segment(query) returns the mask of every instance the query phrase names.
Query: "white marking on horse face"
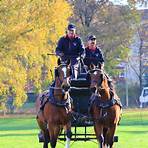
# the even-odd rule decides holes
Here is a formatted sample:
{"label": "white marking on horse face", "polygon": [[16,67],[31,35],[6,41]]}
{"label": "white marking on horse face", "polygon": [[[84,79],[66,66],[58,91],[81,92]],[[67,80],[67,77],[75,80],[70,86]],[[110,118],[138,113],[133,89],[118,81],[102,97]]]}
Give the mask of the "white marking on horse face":
{"label": "white marking on horse face", "polygon": [[66,67],[62,67],[62,71],[64,72],[64,77],[66,77],[67,68]]}
{"label": "white marking on horse face", "polygon": [[97,75],[97,71],[96,72],[95,70],[94,75]]}

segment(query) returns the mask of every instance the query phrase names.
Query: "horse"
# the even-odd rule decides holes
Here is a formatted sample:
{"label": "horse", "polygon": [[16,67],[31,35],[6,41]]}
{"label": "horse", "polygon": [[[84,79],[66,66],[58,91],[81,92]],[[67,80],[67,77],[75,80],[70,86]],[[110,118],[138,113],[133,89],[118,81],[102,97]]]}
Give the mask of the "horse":
{"label": "horse", "polygon": [[90,114],[93,120],[94,124],[94,128],[95,134],[99,144],[99,147],[102,148],[108,147],[111,148],[113,147],[114,139],[114,135],[118,124],[120,120],[121,114],[121,106],[120,101],[117,100],[119,99],[115,99],[113,98],[118,96],[116,94],[114,91],[114,95],[113,97],[111,92],[110,94],[110,89],[108,83],[107,77],[103,70],[99,69],[94,66],[93,67],[89,72],[88,75],[90,82],[90,88],[92,91],[93,92],[91,97],[90,98]]}
{"label": "horse", "polygon": [[44,139],[43,148],[48,148],[48,144],[50,141],[50,144],[51,148],[55,148],[56,146],[57,140],[60,133],[63,127],[66,133],[66,148],[69,148],[70,146],[70,139],[72,135],[71,128],[71,124],[70,119],[71,115],[70,110],[71,106],[71,102],[69,93],[70,83],[71,70],[70,61],[65,64],[62,64],[60,60],[58,58],[58,66],[55,70],[55,85],[54,87],[50,87],[50,91],[54,90],[53,91],[53,95],[47,95],[52,92],[43,92],[45,93],[39,95],[37,100],[36,105],[37,109],[40,105],[39,104],[39,100],[42,100],[41,97],[43,97],[42,105],[42,110],[36,109],[38,110],[37,117],[37,122],[40,129],[43,134]]}

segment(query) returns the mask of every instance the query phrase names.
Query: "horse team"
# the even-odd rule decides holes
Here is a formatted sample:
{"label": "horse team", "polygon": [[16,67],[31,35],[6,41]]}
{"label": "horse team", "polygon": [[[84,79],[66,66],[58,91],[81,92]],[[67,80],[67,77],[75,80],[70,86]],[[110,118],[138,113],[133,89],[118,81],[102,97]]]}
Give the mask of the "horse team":
{"label": "horse team", "polygon": [[[61,133],[62,129],[64,129],[66,136],[66,142],[65,147],[70,148],[70,140],[72,136],[71,127],[72,106],[71,102],[71,98],[69,93],[71,76],[71,66],[69,61],[66,63],[62,64],[58,58],[58,65],[55,71],[55,85],[49,89],[48,95],[43,95],[47,93],[44,92],[38,96],[36,103],[37,115],[37,122],[38,124],[44,139],[43,148],[48,148],[48,143],[50,143],[51,148],[55,148],[59,134]],[[112,148],[114,141],[114,135],[121,116],[121,105],[117,99],[113,99],[116,97],[110,93],[110,89],[108,85],[108,81],[106,76],[103,70],[93,65],[87,73],[87,80],[90,84],[90,90],[93,90],[90,99],[90,114],[94,124],[94,129],[96,136],[97,141],[98,139],[98,146],[101,148]],[[42,105],[40,104],[42,99]]]}

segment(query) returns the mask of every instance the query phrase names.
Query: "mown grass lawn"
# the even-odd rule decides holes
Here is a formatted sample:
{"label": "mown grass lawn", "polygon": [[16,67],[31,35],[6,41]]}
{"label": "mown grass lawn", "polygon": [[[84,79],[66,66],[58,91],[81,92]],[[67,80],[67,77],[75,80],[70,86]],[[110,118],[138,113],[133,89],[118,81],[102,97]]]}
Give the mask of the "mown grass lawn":
{"label": "mown grass lawn", "polygon": [[[36,122],[35,117],[31,116],[27,117],[22,117],[17,117],[0,118],[0,148],[42,148],[42,144],[38,143],[37,134],[39,130],[38,129]],[[114,145],[115,148],[148,148],[148,110],[140,110],[136,109],[138,110],[124,110],[122,119],[121,124],[118,128],[117,132],[116,133],[119,137],[119,142]],[[93,148],[98,147],[96,143],[92,142],[76,142],[72,144],[72,148]],[[57,148],[62,148],[65,146],[59,142],[58,141]],[[93,132],[93,128],[89,128],[89,132]],[[83,131],[83,128],[78,130]]]}

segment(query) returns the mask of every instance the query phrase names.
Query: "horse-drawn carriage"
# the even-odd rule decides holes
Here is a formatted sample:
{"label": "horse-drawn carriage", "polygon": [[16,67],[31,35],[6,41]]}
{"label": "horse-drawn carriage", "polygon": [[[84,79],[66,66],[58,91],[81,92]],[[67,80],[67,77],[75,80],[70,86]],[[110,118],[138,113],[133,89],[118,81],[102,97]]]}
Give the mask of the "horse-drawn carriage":
{"label": "horse-drawn carriage", "polygon": [[[83,66],[81,59],[80,59],[77,79],[71,79],[70,82],[70,91],[68,88],[68,93],[72,99],[73,101],[73,109],[72,114],[70,111],[70,118],[68,114],[69,114],[66,108],[65,102],[64,101],[62,105],[61,103],[57,101],[57,98],[48,96],[50,97],[48,98],[53,98],[52,101],[45,101],[44,106],[44,113],[42,113],[38,114],[37,119],[39,126],[44,133],[44,140],[41,142],[44,142],[44,148],[48,148],[48,142],[50,142],[52,148],[55,147],[57,139],[51,138],[52,135],[51,132],[50,124],[57,124],[56,121],[53,123],[58,117],[63,116],[62,118],[63,118],[67,119],[63,121],[61,120],[63,119],[59,120],[59,122],[62,121],[59,127],[58,129],[56,128],[57,133],[56,136],[59,140],[63,140],[66,141],[66,147],[69,148],[69,142],[70,140],[79,141],[86,141],[94,139],[97,139],[100,143],[100,147],[102,148],[105,143],[105,141],[103,144],[102,134],[109,132],[108,127],[108,126],[112,126],[111,124],[113,123],[113,134],[112,132],[113,137],[111,142],[116,141],[117,142],[118,141],[118,137],[114,135],[117,123],[120,120],[118,119],[116,121],[111,118],[110,120],[114,120],[115,121],[110,121],[109,121],[105,119],[110,113],[112,109],[113,111],[112,116],[114,116],[113,118],[119,118],[118,114],[119,110],[113,109],[113,105],[121,107],[114,98],[107,100],[99,102],[99,104],[97,100],[101,100],[100,94],[96,94],[92,97],[92,93],[90,87],[94,85],[95,81],[97,85],[101,82],[100,81],[99,79],[95,80],[93,80],[94,76],[101,78],[102,74],[102,70],[98,69],[93,69],[90,74]],[[59,94],[63,95],[63,90],[60,92],[58,85],[62,87],[62,89],[66,87],[63,87],[64,78],[66,78],[65,74],[63,74],[63,80],[61,80],[62,76],[60,76],[60,70],[64,72],[65,72],[64,68],[67,68],[66,74],[67,74],[69,69],[70,72],[71,70],[68,63],[63,65],[59,62],[59,69],[57,68],[55,72],[55,82],[56,82],[54,87],[51,87],[51,91],[53,89],[57,91],[57,94]],[[51,116],[52,111],[55,111],[60,114],[55,120],[56,112],[51,119],[46,116],[46,112],[48,112]],[[87,128],[91,126],[94,126],[95,132],[89,133],[87,129]],[[104,119],[108,122],[112,122],[110,123],[108,123],[100,128],[99,126],[104,123]],[[102,82],[104,86],[108,84],[107,83],[102,79],[101,84]],[[103,86],[99,87],[97,92],[95,93],[99,93],[99,89],[103,89]],[[81,126],[81,132],[77,129]],[[64,128],[65,132],[61,132],[63,128]],[[52,105],[46,105],[47,102]],[[73,129],[71,134],[71,128],[73,126],[72,130]],[[64,95],[66,94],[64,89]],[[110,109],[107,111],[108,107]],[[51,108],[50,112],[49,108]],[[90,110],[92,110],[91,112],[90,114]],[[103,121],[101,118],[103,117]],[[104,129],[106,130],[104,133]],[[63,126],[61,126],[62,124],[63,123]],[[56,95],[56,93],[53,94]],[[95,104],[96,102],[97,106]],[[91,82],[92,79],[92,84]],[[68,97],[63,97],[66,98]],[[55,102],[56,99],[56,104]],[[119,107],[114,107],[117,108]],[[48,133],[45,132],[47,131]],[[105,140],[106,141],[109,139]],[[112,143],[111,146],[112,148]]]}

